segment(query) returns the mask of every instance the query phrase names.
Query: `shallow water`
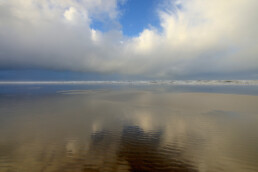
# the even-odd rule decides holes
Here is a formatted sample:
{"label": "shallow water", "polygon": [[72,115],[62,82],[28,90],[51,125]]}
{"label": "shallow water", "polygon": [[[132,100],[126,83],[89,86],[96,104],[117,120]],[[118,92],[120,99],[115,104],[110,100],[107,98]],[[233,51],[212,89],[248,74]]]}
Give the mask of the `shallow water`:
{"label": "shallow water", "polygon": [[[174,91],[160,88],[156,89],[108,89],[103,88],[99,89],[75,90],[71,91],[60,89],[56,93],[30,94],[5,94],[0,96],[0,172],[7,172],[17,171],[21,172],[34,171],[44,172],[83,171],[87,172],[104,171],[184,171],[220,171],[258,171],[258,96],[246,95],[214,93],[193,91]],[[39,88],[33,87],[32,92]]]}

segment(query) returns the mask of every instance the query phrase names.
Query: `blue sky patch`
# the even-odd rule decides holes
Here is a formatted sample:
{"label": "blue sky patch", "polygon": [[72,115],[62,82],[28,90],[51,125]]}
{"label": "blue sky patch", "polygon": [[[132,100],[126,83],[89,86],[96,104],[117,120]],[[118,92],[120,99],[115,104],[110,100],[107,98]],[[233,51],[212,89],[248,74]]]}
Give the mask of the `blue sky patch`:
{"label": "blue sky patch", "polygon": [[129,36],[136,36],[140,34],[144,29],[149,28],[150,25],[158,28],[160,27],[160,23],[159,18],[157,12],[157,5],[162,1],[158,0],[128,0],[126,4],[120,6],[121,12],[122,10],[122,15],[119,22],[122,26],[122,30],[124,35]]}

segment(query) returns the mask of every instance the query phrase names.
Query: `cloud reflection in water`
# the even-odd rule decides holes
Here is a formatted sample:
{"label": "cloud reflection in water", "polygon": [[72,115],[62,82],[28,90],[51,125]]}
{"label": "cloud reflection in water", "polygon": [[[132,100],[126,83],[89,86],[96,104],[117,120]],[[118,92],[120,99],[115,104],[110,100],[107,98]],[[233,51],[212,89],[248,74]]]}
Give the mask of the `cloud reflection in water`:
{"label": "cloud reflection in water", "polygon": [[168,93],[145,91],[104,91],[78,95],[63,95],[59,94],[48,97],[40,96],[15,99],[10,98],[1,99],[0,104],[1,117],[0,144],[0,171],[133,171],[242,171],[254,171],[258,169],[257,159],[258,155],[257,147],[258,139],[257,135],[258,129],[257,107],[258,97],[254,96],[199,93]]}

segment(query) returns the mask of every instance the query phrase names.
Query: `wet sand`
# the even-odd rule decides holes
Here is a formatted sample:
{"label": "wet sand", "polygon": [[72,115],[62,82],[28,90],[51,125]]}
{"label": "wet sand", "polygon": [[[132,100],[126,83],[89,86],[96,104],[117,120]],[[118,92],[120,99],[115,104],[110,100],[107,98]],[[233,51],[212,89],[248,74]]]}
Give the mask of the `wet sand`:
{"label": "wet sand", "polygon": [[15,171],[42,171],[47,172],[58,171],[83,171],[87,172],[96,171],[168,171],[258,171],[258,96],[230,94],[200,93],[176,93],[164,91],[146,91],[132,90],[128,91],[118,90],[103,90],[65,90],[48,96],[0,97],[0,171],[6,172]]}

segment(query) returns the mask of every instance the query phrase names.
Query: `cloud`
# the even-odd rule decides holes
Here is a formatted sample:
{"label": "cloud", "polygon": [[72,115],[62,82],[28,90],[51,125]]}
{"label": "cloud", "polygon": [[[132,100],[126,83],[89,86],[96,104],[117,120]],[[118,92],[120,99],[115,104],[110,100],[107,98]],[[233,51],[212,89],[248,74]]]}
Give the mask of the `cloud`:
{"label": "cloud", "polygon": [[71,21],[77,20],[76,19],[78,14],[77,10],[73,7],[70,7],[69,9],[64,12],[64,16],[66,20]]}
{"label": "cloud", "polygon": [[99,20],[103,22],[118,23],[121,14],[118,7],[118,3],[126,3],[126,1],[112,0],[108,1],[102,0],[84,0],[80,1],[68,0],[44,0],[36,2],[32,0],[0,0],[0,68],[34,68],[61,69],[90,72],[109,73],[144,76],[156,78],[178,78],[185,76],[210,74],[231,75],[242,73],[257,75],[258,67],[258,26],[257,22],[258,14],[256,9],[258,2],[254,0],[231,0],[227,1],[219,0],[195,0],[191,1],[185,0],[176,1],[172,0],[166,0],[158,7],[158,14],[160,18],[160,30],[152,26],[144,30],[137,37],[125,37],[120,29],[115,27],[106,33],[90,27],[93,20]]}
{"label": "cloud", "polygon": [[170,2],[170,7],[160,11],[161,25],[163,30],[160,34],[154,29],[145,29],[142,34],[131,43],[137,51],[140,49],[142,53],[150,53],[152,64],[147,68],[151,71],[157,67],[154,73],[162,75],[181,75],[193,73],[224,72],[232,72],[258,69],[257,49],[257,34],[255,18],[257,18],[258,14],[253,7],[258,3],[254,1],[218,1],[212,0],[206,1],[197,0],[193,1],[181,1],[181,9],[177,9],[174,3]]}

